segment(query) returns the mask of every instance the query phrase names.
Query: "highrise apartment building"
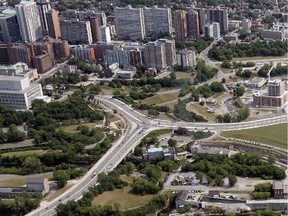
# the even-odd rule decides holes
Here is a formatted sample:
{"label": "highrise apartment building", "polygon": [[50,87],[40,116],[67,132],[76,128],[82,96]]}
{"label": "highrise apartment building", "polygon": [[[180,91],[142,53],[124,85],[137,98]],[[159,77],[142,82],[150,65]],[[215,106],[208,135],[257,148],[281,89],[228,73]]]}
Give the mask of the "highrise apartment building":
{"label": "highrise apartment building", "polygon": [[88,21],[79,21],[78,19],[75,19],[71,20],[60,20],[61,38],[64,40],[66,40],[73,44],[78,43],[80,43],[91,44],[93,40],[92,38],[92,34],[90,22]]}
{"label": "highrise apartment building", "polygon": [[99,29],[100,35],[100,41],[105,42],[110,42],[111,40],[110,30],[109,27],[105,26],[101,26]]}
{"label": "highrise apartment building", "polygon": [[220,24],[220,28],[221,32],[227,32],[228,30],[228,10],[226,9],[221,9],[218,7],[214,9],[208,9],[208,22],[218,22]]}
{"label": "highrise apartment building", "polygon": [[144,54],[144,59],[145,63],[148,67],[152,67],[156,68],[163,69],[167,67],[165,48],[165,44],[164,43],[160,43],[156,41],[157,42],[150,42],[145,45]]}
{"label": "highrise apartment building", "polygon": [[187,12],[186,16],[187,20],[187,36],[189,40],[193,40],[198,38],[200,34],[199,22],[198,13],[198,12],[192,9],[189,9]]}
{"label": "highrise apartment building", "polygon": [[177,65],[183,67],[183,68],[188,67],[192,67],[196,66],[196,55],[195,51],[190,50],[186,49],[183,50],[182,50],[178,53],[177,54]]}
{"label": "highrise apartment building", "polygon": [[60,26],[58,14],[58,11],[57,11],[53,9],[51,10],[49,10],[46,14],[46,19],[47,23],[48,31],[49,36],[54,38],[55,39],[59,39],[61,36]]}
{"label": "highrise apartment building", "polygon": [[42,29],[45,35],[48,34],[49,30],[49,26],[48,26],[46,14],[47,14],[49,10],[51,10],[50,0],[36,0],[36,2],[39,12],[41,23]]}
{"label": "highrise apartment building", "polygon": [[124,8],[116,7],[114,9],[115,19],[115,23],[116,31],[118,39],[128,39],[132,40],[143,39],[145,35],[144,17],[143,10],[142,8],[132,8],[130,5]]}
{"label": "highrise apartment building", "polygon": [[204,31],[204,26],[207,22],[206,9],[204,8],[193,8],[194,10],[198,12],[198,17],[199,23],[200,33],[201,35]]}
{"label": "highrise apartment building", "polygon": [[209,22],[211,23],[206,23],[208,24],[204,25],[204,34],[206,37],[210,37],[219,38],[220,36],[220,27],[219,23],[215,22]]}
{"label": "highrise apartment building", "polygon": [[176,41],[184,41],[186,39],[187,35],[187,28],[186,15],[186,11],[184,10],[178,10],[174,12],[174,19],[175,37]]}
{"label": "highrise apartment building", "polygon": [[21,39],[20,31],[16,14],[16,12],[15,10],[7,9],[1,12],[0,15],[0,42],[9,43],[20,42],[22,38]]}
{"label": "highrise apartment building", "polygon": [[143,8],[144,16],[145,34],[148,36],[160,34],[171,34],[172,32],[172,20],[171,9],[169,8],[159,8],[156,6],[152,6],[154,7],[145,7]]}
{"label": "highrise apartment building", "polygon": [[23,41],[32,42],[36,41],[42,38],[43,37],[41,24],[39,12],[37,7],[36,2],[28,1],[22,1],[15,7],[16,9],[18,22],[20,29],[21,36]]}
{"label": "highrise apartment building", "polygon": [[176,64],[176,51],[175,42],[174,40],[160,39],[159,38],[158,43],[164,43],[165,45],[165,52],[166,62],[167,66],[174,66],[172,65]]}

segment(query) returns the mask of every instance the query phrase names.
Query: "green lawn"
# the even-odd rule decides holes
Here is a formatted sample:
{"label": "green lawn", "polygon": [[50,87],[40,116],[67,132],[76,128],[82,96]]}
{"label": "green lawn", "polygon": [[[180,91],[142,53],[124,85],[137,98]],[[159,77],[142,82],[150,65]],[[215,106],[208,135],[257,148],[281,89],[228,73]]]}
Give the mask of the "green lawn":
{"label": "green lawn", "polygon": [[76,132],[78,127],[79,126],[81,125],[89,127],[90,129],[96,127],[94,126],[100,123],[100,121],[96,122],[94,122],[82,123],[70,125],[64,126],[62,126],[58,129],[62,129],[65,132]]}
{"label": "green lawn", "polygon": [[9,152],[1,154],[1,156],[6,156],[10,157],[15,156],[26,156],[28,155],[39,154],[37,155],[45,153],[48,150],[44,150],[41,149],[37,150],[31,150],[25,151]]}
{"label": "green lawn", "polygon": [[113,207],[117,202],[119,205],[119,209],[122,210],[132,208],[143,205],[147,203],[152,199],[154,195],[145,195],[143,196],[139,195],[135,195],[131,193],[130,194],[131,188],[132,187],[128,186],[122,189],[117,189],[113,191],[108,191],[94,198],[92,202],[92,205],[100,205],[104,206],[105,205],[109,205]]}
{"label": "green lawn", "polygon": [[202,116],[208,120],[211,121],[215,121],[216,117],[216,116],[212,114],[207,112],[205,107],[202,106],[197,104],[189,103],[186,108],[189,111],[195,112],[197,114]]}
{"label": "green lawn", "polygon": [[237,131],[225,131],[221,133],[222,136],[227,137],[232,137],[240,139],[249,140],[262,143],[268,144],[274,146],[280,147],[286,149],[287,149],[287,124],[278,124],[280,125],[275,125],[258,128],[249,129]]}
{"label": "green lawn", "polygon": [[288,56],[287,52],[285,55],[281,56],[259,56],[251,57],[247,57],[233,58],[232,61],[247,61],[252,60],[250,61],[257,60],[267,60],[272,59],[287,58]]}
{"label": "green lawn", "polygon": [[[25,185],[28,178],[28,177],[23,176],[23,178],[14,178],[2,180],[0,182],[0,187],[19,187]],[[42,174],[44,175],[39,174],[38,176],[37,174],[37,178],[45,178],[49,179],[49,180],[53,178],[53,175],[51,174]]]}
{"label": "green lawn", "polygon": [[186,72],[175,72],[177,80],[178,79],[182,79],[191,78],[192,77],[192,73]]}
{"label": "green lawn", "polygon": [[174,100],[178,98],[179,92],[174,92],[170,93],[165,93],[157,95],[154,96],[141,101],[142,104],[146,104],[150,105],[155,104],[155,105],[170,101]]}
{"label": "green lawn", "polygon": [[217,69],[218,68],[222,71],[224,72],[222,73],[231,73],[232,70],[227,68],[223,68],[222,69],[221,64],[216,64]]}

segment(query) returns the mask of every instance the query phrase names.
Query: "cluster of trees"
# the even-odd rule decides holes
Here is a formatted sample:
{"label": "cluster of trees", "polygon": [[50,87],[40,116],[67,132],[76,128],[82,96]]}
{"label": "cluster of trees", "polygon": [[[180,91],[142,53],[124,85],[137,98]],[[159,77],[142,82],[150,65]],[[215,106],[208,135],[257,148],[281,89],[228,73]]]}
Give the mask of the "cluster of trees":
{"label": "cluster of trees", "polygon": [[201,37],[196,40],[192,42],[186,42],[182,41],[180,42],[176,42],[176,48],[179,49],[183,49],[188,48],[194,50],[198,53],[202,52],[205,49],[212,43],[214,39],[209,37]]}
{"label": "cluster of trees", "polygon": [[249,62],[245,63],[241,62],[237,62],[233,61],[231,64],[231,62],[227,60],[223,60],[221,66],[222,68],[226,68],[233,69],[247,67],[254,67],[256,64],[253,62]]}
{"label": "cluster of trees", "polygon": [[266,199],[270,198],[273,194],[273,184],[269,182],[265,183],[261,183],[254,186],[254,191],[251,195],[253,199]]}
{"label": "cluster of trees", "polygon": [[175,117],[185,121],[192,121],[203,122],[207,121],[204,117],[193,112],[189,111],[186,108],[186,104],[189,102],[186,100],[178,100],[178,105],[177,103],[174,107],[174,115]]}
{"label": "cluster of trees", "polygon": [[[285,65],[277,64],[276,67],[273,68],[270,74],[271,78],[273,76],[277,76],[286,75],[287,73],[287,65]],[[262,77],[266,77],[268,73],[271,68],[271,65],[267,64],[264,65],[264,66],[259,69],[257,73],[258,75],[258,76]]]}
{"label": "cluster of trees", "polygon": [[181,136],[193,136],[193,139],[204,139],[210,137],[212,134],[212,132],[196,131],[190,131],[186,128],[178,127],[180,128],[177,128],[174,132],[176,135]]}
{"label": "cluster of trees", "polygon": [[217,81],[210,83],[210,87],[208,84],[204,84],[204,85],[198,87],[196,90],[192,89],[192,95],[194,99],[194,101],[198,101],[199,99],[199,95],[201,95],[205,98],[208,98],[212,96],[216,93],[222,92],[226,90],[225,89],[222,83]]}
{"label": "cluster of trees", "polygon": [[242,70],[240,67],[236,72],[236,76],[242,77],[245,78],[250,78],[253,74],[253,72],[252,71],[247,69],[243,71]]}
{"label": "cluster of trees", "polygon": [[77,71],[73,73],[66,73],[56,72],[53,76],[42,79],[41,82],[42,86],[49,85],[47,84],[52,84],[59,88],[60,88],[61,85],[65,85],[65,88],[68,88],[68,84],[76,84],[82,81],[86,81],[88,80],[88,76],[86,74],[82,75],[79,71]]}
{"label": "cluster of trees", "polygon": [[0,199],[0,209],[1,215],[24,215],[28,213],[39,206],[41,197],[40,195],[36,197],[31,197],[28,193],[24,192],[19,196],[17,197],[13,200]]}
{"label": "cluster of trees", "polygon": [[[264,161],[260,153],[239,153],[228,158],[226,155],[217,155],[199,154],[195,156],[195,160],[191,163],[187,163],[182,167],[182,171],[186,172],[191,171],[197,172],[198,171],[206,174],[207,179],[210,184],[214,184],[219,185],[223,184],[223,178],[231,176],[252,177],[260,177],[264,179],[285,179],[286,175],[284,170],[274,165]],[[231,184],[234,177],[230,177]]]}
{"label": "cluster of trees", "polygon": [[237,111],[237,115],[235,116],[231,115],[230,113],[226,113],[223,115],[217,115],[216,120],[221,123],[227,123],[236,122],[240,122],[248,118],[250,114],[250,111],[248,107],[243,107],[245,108],[241,108]]}
{"label": "cluster of trees", "polygon": [[53,178],[56,182],[59,188],[60,186],[60,188],[64,187],[69,179],[73,179],[82,175],[85,173],[85,170],[81,169],[69,169],[67,170],[57,170],[53,172]]}
{"label": "cluster of trees", "polygon": [[9,127],[8,131],[5,133],[3,132],[1,128],[0,129],[0,143],[9,142],[17,142],[22,141],[26,139],[26,135],[25,132],[18,130],[17,126],[15,124],[11,124]]}
{"label": "cluster of trees", "polygon": [[207,65],[206,65],[204,61],[198,61],[196,68],[197,74],[195,79],[195,83],[202,82],[206,81],[212,78],[217,74],[218,70],[217,68],[213,68]]}
{"label": "cluster of trees", "polygon": [[0,105],[0,127],[9,127],[11,124],[20,125],[26,122],[30,122],[33,118],[33,113],[29,111],[16,111],[7,107]]}
{"label": "cluster of trees", "polygon": [[286,46],[286,42],[284,41],[269,41],[271,42],[263,41],[257,41],[247,44],[228,44],[223,48],[219,48],[216,46],[214,46],[210,49],[208,54],[209,58],[213,59],[218,61],[231,60],[235,57],[243,57],[264,56],[280,56],[284,55],[287,51]]}

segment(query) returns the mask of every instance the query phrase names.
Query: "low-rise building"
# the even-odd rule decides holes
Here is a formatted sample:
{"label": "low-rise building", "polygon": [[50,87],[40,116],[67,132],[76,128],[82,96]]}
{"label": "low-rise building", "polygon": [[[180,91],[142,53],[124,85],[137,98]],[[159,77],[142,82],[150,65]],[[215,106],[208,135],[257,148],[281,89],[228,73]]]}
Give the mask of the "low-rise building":
{"label": "low-rise building", "polygon": [[124,67],[123,69],[119,68],[119,64],[117,63],[115,63],[111,65],[108,67],[112,70],[111,71],[114,75],[114,77],[126,79],[132,79],[136,72],[136,68],[134,67]]}
{"label": "low-rise building", "polygon": [[259,32],[261,36],[264,40],[283,40],[284,38],[284,32],[280,30],[268,29],[260,29]]}
{"label": "low-rise building", "polygon": [[38,77],[37,69],[29,68],[28,69],[28,65],[25,63],[20,62],[13,65],[7,66],[1,66],[0,64],[0,76],[15,76],[24,77],[28,77],[29,81],[35,80],[39,78]]}
{"label": "low-rise building", "polygon": [[288,101],[287,98],[287,91],[285,91],[285,86],[283,81],[279,80],[269,80],[267,86],[268,84],[268,90],[260,91],[253,93],[253,102],[256,107],[283,107],[286,103]]}
{"label": "low-rise building", "polygon": [[14,109],[29,109],[31,106],[32,100],[39,96],[43,96],[41,84],[37,84],[35,83],[31,84],[29,81],[28,77],[21,77],[13,76],[15,77],[7,76],[4,76],[0,77],[0,104],[8,107]]}
{"label": "low-rise building", "polygon": [[288,197],[288,181],[283,180],[281,181],[274,181],[273,183],[274,199],[287,199]]}
{"label": "low-rise building", "polygon": [[265,78],[258,77],[254,77],[253,79],[248,82],[247,87],[252,88],[261,88],[266,82]]}
{"label": "low-rise building", "polygon": [[159,158],[163,158],[163,148],[161,147],[157,148],[149,148],[147,151],[148,155],[148,159],[151,160],[156,160],[154,159],[161,157]]}
{"label": "low-rise building", "polygon": [[233,42],[238,42],[239,39],[238,38],[239,34],[237,33],[231,33],[229,34],[224,36],[224,40],[226,40],[228,42],[235,41]]}
{"label": "low-rise building", "polygon": [[188,204],[195,207],[199,207],[200,199],[202,197],[201,195],[197,195],[189,193],[189,191],[185,190],[184,190],[179,193],[178,194],[175,200],[176,209],[177,208],[182,207],[186,204]]}
{"label": "low-rise building", "polygon": [[33,179],[28,179],[26,183],[26,186],[22,187],[0,187],[0,197],[7,198],[5,197],[13,198],[19,196],[24,192],[26,192],[33,197],[37,196],[39,193],[43,195],[47,193],[49,190],[49,186],[47,178],[31,178]]}

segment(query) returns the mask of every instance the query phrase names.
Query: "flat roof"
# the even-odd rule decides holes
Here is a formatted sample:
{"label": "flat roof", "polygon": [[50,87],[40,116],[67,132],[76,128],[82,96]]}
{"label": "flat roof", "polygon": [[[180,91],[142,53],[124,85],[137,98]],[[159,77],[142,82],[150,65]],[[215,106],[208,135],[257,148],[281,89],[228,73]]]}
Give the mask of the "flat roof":
{"label": "flat roof", "polygon": [[[7,93],[14,94],[23,94],[40,85],[41,87],[41,84],[37,84],[35,83],[31,84],[31,82],[29,87],[22,90],[0,90],[0,93],[5,93],[9,94]],[[21,77],[19,78],[23,78],[25,77]]]}
{"label": "flat roof", "polygon": [[28,79],[26,77],[12,76],[0,76],[0,80],[5,80],[9,81],[7,80],[16,81],[20,81],[24,79]]}
{"label": "flat roof", "polygon": [[151,153],[163,151],[163,148],[161,147],[157,148],[152,148],[148,149],[148,153]]}

